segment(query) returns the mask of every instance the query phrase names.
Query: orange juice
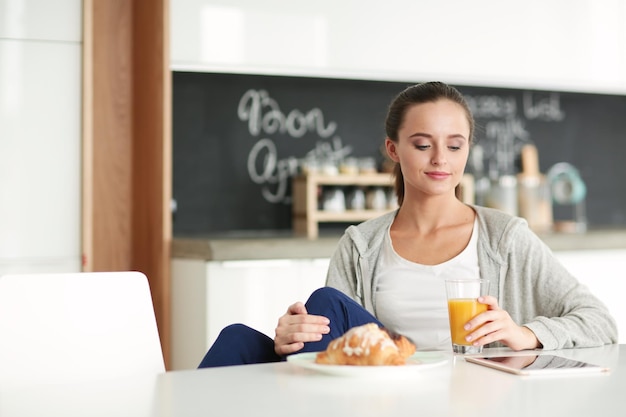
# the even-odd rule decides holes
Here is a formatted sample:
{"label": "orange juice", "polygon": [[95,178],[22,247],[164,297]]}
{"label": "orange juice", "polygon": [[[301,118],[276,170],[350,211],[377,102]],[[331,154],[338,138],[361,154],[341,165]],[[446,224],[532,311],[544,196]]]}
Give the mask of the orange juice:
{"label": "orange juice", "polygon": [[461,298],[457,299],[452,299],[448,300],[448,306],[452,343],[458,345],[469,345],[472,343],[466,341],[465,337],[470,333],[463,328],[466,323],[474,317],[487,310],[487,305],[479,302],[474,298]]}

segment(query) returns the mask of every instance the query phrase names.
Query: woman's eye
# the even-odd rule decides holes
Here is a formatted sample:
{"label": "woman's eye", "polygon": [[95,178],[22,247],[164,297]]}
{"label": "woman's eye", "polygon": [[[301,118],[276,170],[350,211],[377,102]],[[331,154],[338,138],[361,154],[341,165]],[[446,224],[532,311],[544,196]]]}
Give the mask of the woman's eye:
{"label": "woman's eye", "polygon": [[431,146],[427,145],[415,145],[415,148],[419,150],[425,150],[429,148]]}
{"label": "woman's eye", "polygon": [[459,146],[449,146],[449,149],[452,151],[457,151],[461,149],[461,147]]}

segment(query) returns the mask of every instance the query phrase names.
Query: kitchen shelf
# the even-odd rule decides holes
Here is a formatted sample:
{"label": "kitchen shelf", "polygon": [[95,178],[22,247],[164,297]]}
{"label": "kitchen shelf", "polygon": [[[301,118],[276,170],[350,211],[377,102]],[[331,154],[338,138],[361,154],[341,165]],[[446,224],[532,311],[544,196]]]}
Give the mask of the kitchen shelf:
{"label": "kitchen shelf", "polygon": [[331,175],[313,174],[298,176],[293,179],[293,226],[296,234],[305,235],[311,239],[317,238],[319,234],[319,223],[358,223],[382,215],[390,210],[348,210],[340,212],[318,210],[318,190],[320,186],[361,186],[366,187],[370,186],[393,187],[393,179],[390,173],[369,173],[367,174],[345,174]]}

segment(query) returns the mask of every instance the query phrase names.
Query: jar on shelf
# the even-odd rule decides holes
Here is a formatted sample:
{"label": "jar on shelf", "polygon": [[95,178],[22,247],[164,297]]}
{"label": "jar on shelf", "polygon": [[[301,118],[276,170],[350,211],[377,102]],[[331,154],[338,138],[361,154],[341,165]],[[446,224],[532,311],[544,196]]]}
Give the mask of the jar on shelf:
{"label": "jar on shelf", "polygon": [[377,173],[376,161],[375,158],[371,157],[367,157],[363,158],[359,158],[359,172],[363,174],[368,174]]}
{"label": "jar on shelf", "polygon": [[322,196],[322,200],[321,209],[325,211],[336,212],[344,212],[346,209],[346,204],[345,195],[342,188],[338,187],[328,187],[323,190]]}
{"label": "jar on shelf", "polygon": [[326,158],[328,159],[324,159],[321,163],[320,170],[322,174],[327,175],[337,175],[339,174],[339,170],[338,165],[335,160],[334,160],[330,158]]}
{"label": "jar on shelf", "polygon": [[348,191],[346,198],[346,208],[350,210],[364,210],[366,206],[365,197],[365,193],[362,187],[355,187]]}
{"label": "jar on shelf", "polygon": [[359,172],[359,166],[357,158],[353,157],[346,157],[340,162],[339,166],[339,170],[340,174],[353,175],[357,175]]}
{"label": "jar on shelf", "polygon": [[387,207],[387,198],[385,192],[382,187],[373,187],[368,190],[366,197],[366,208],[373,210],[385,210]]}
{"label": "jar on shelf", "polygon": [[386,193],[387,203],[387,208],[390,210],[394,210],[398,208],[399,207],[398,203],[398,199],[394,188],[389,188]]}

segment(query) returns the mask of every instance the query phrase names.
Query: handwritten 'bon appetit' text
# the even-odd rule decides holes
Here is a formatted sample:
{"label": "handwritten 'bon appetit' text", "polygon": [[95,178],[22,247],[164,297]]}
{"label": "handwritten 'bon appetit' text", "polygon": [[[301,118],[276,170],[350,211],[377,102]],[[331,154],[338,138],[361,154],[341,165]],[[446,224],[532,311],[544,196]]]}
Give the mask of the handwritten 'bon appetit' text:
{"label": "handwritten 'bon appetit' text", "polygon": [[[329,152],[339,156],[350,152],[349,148],[342,145],[340,138],[335,135],[337,128],[337,123],[333,121],[325,122],[322,110],[316,107],[306,112],[296,109],[284,114],[277,103],[265,90],[250,89],[243,94],[238,104],[237,113],[239,120],[247,123],[248,131],[252,136],[257,137],[262,135],[283,134],[293,138],[300,138],[309,133],[314,133],[324,140],[332,137],[332,144],[324,143],[318,143],[308,154],[318,154],[322,152]],[[247,163],[248,174],[253,182],[262,186],[262,194],[266,201],[273,203],[290,202],[287,194],[289,178],[298,172],[299,161],[296,157],[278,158],[278,151],[273,140],[267,137],[263,137],[254,144],[249,153]]]}

